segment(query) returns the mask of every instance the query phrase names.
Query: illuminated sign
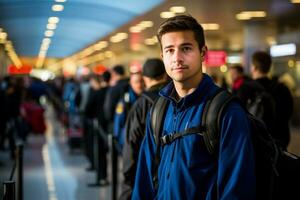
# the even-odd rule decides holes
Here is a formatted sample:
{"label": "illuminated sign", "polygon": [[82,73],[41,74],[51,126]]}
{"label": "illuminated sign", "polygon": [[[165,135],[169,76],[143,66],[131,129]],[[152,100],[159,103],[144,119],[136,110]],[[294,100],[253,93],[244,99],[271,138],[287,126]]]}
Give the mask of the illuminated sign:
{"label": "illuminated sign", "polygon": [[270,51],[271,56],[274,57],[287,56],[291,55],[295,55],[296,53],[296,45],[292,43],[291,44],[287,44],[275,45],[271,46]]}
{"label": "illuminated sign", "polygon": [[18,67],[14,65],[9,65],[7,69],[8,74],[13,75],[28,74],[31,72],[32,68],[30,65],[22,65]]}
{"label": "illuminated sign", "polygon": [[225,51],[207,51],[204,62],[205,65],[209,67],[218,67],[222,65],[226,64],[226,58],[227,56]]}
{"label": "illuminated sign", "polygon": [[93,67],[93,72],[98,75],[102,75],[106,70],[107,72],[107,68],[105,66],[101,65],[96,65],[98,66]]}

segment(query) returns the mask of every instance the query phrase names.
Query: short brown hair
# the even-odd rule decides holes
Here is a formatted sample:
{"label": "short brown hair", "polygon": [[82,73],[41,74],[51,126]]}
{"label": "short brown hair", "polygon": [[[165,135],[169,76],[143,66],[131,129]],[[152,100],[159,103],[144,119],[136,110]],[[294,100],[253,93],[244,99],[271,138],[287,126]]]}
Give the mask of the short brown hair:
{"label": "short brown hair", "polygon": [[263,51],[256,51],[252,56],[252,62],[255,68],[262,73],[267,74],[270,70],[272,62],[271,57],[269,54]]}
{"label": "short brown hair", "polygon": [[244,67],[242,65],[238,64],[232,66],[229,68],[238,72],[238,74],[243,74],[244,72]]}
{"label": "short brown hair", "polygon": [[205,44],[204,32],[202,26],[198,23],[196,19],[189,15],[178,15],[168,19],[161,24],[157,32],[157,38],[160,44],[160,45],[162,49],[161,39],[163,35],[170,32],[183,31],[192,31],[194,34],[195,40],[197,41],[200,50]]}

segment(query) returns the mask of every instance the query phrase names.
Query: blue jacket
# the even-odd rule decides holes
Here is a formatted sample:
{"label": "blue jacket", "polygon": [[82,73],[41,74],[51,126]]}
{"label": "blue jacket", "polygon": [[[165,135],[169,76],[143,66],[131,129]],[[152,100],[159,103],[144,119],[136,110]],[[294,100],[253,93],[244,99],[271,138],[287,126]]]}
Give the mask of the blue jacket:
{"label": "blue jacket", "polygon": [[116,107],[114,118],[114,135],[117,139],[119,146],[119,151],[122,152],[123,144],[124,146],[125,134],[125,129],[124,131],[126,121],[129,111],[131,107],[138,97],[135,93],[131,87],[129,87],[127,92],[125,92],[121,99],[119,101]]}
{"label": "blue jacket", "polygon": [[[132,199],[142,200],[151,199],[170,199],[174,200],[179,199],[194,199],[205,200],[216,199],[216,195],[219,195],[217,199],[228,200],[240,199],[245,200],[255,199],[255,170],[254,151],[251,141],[247,118],[242,108],[236,103],[231,103],[228,108],[222,119],[222,124],[220,136],[220,148],[218,158],[209,154],[204,144],[202,136],[196,134],[183,137],[172,142],[172,143],[161,148],[161,159],[158,171],[158,189],[155,191],[152,180],[156,147],[154,136],[150,127],[150,119],[147,120],[146,135],[141,147]],[[205,99],[209,95],[218,88],[209,76],[205,74],[203,78],[196,90],[192,93],[183,98],[178,103],[174,98],[170,97],[175,89],[173,83],[171,83],[161,90],[160,95],[166,98],[170,101],[165,118],[163,129],[163,135],[182,131],[190,127],[198,127],[201,123],[201,116]]]}

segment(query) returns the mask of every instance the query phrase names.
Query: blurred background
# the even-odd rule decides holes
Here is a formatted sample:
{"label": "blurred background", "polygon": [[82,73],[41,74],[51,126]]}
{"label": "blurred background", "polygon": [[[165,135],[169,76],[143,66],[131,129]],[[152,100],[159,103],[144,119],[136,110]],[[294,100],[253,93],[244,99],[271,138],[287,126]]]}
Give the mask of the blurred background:
{"label": "blurred background", "polygon": [[[11,0],[0,0],[0,45],[1,119],[2,143],[0,153],[0,176],[1,180],[0,199],[4,196],[4,181],[15,180],[17,198],[31,200],[38,199],[61,200],[86,199],[113,199],[111,183],[104,187],[88,187],[89,183],[97,183],[97,171],[87,173],[88,161],[82,151],[73,150],[70,146],[71,123],[75,124],[78,137],[82,136],[82,121],[73,114],[72,103],[67,97],[69,87],[73,92],[85,83],[89,84],[89,77],[93,74],[100,76],[117,64],[124,64],[127,77],[134,70],[140,70],[147,58],[160,57],[160,49],[156,36],[157,27],[167,18],[180,14],[190,14],[198,20],[204,28],[208,52],[203,67],[203,71],[213,76],[219,85],[226,84],[229,88],[232,83],[229,74],[229,67],[240,63],[248,76],[250,72],[250,59],[253,52],[263,50],[271,54],[273,60],[272,75],[278,77],[280,81],[286,84],[292,93],[294,101],[294,109],[291,121],[292,138],[289,147],[290,152],[300,155],[300,10],[300,0],[179,0]],[[9,139],[7,135],[9,131],[21,133],[23,163],[17,162],[15,151],[18,147],[18,140]],[[108,180],[111,180],[110,158],[108,154]],[[17,131],[15,123],[18,117],[22,118]],[[29,111],[38,116],[27,119]],[[82,111],[78,103],[77,107],[79,115]],[[76,93],[70,93],[75,99]]]}

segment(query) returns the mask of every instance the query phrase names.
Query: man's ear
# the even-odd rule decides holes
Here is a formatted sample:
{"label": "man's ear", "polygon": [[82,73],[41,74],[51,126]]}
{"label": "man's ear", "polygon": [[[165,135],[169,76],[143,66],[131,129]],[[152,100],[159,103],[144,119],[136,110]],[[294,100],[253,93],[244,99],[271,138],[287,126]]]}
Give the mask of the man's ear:
{"label": "man's ear", "polygon": [[163,53],[160,53],[160,56],[162,60],[163,58]]}
{"label": "man's ear", "polygon": [[205,44],[201,49],[201,57],[203,57],[203,59],[206,54],[207,50],[207,46]]}

